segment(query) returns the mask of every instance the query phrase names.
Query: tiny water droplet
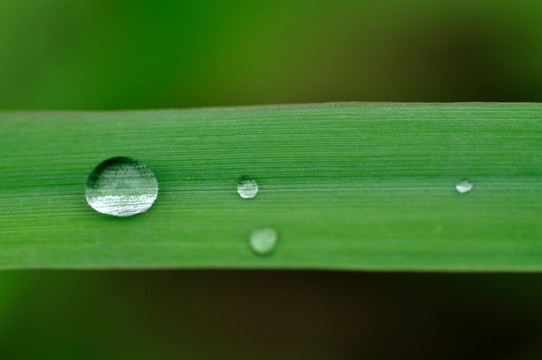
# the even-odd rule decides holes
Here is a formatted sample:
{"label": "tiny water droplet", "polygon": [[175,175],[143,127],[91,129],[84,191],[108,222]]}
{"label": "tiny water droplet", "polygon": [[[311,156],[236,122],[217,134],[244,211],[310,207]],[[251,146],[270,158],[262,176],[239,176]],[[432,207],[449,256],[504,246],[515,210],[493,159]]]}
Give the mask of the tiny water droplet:
{"label": "tiny water droplet", "polygon": [[472,190],[474,186],[469,180],[465,179],[459,181],[455,186],[456,191],[462,194],[466,193]]}
{"label": "tiny water droplet", "polygon": [[153,172],[143,164],[137,160],[126,157],[116,157],[107,160],[99,164],[91,173],[87,181],[86,190],[86,198],[89,205],[95,210],[100,213],[120,217],[127,217],[142,213],[148,210],[154,203],[158,195],[158,184],[155,176]]}
{"label": "tiny water droplet", "polygon": [[255,198],[258,192],[259,188],[257,182],[247,177],[243,177],[239,182],[237,187],[237,191],[242,199],[251,199]]}
{"label": "tiny water droplet", "polygon": [[274,229],[269,227],[266,227],[253,230],[250,236],[250,241],[249,239],[250,246],[254,252],[261,255],[265,255],[271,253],[275,248],[277,243],[278,237],[277,231]]}

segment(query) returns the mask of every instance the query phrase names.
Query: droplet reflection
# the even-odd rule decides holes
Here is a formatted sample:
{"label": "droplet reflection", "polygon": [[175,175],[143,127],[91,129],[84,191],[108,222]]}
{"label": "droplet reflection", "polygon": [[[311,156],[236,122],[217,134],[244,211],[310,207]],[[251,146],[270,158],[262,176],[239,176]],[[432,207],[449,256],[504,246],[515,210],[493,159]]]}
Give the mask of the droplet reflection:
{"label": "droplet reflection", "polygon": [[250,241],[249,239],[250,246],[254,252],[260,255],[265,255],[271,253],[275,248],[277,244],[278,238],[278,234],[276,230],[269,227],[266,227],[253,230],[250,236]]}
{"label": "droplet reflection", "polygon": [[154,203],[158,195],[158,184],[155,176],[152,171],[139,161],[126,157],[116,157],[107,160],[99,164],[90,174],[87,182],[86,191],[86,198],[89,205],[95,210],[100,213],[120,217],[127,217],[142,213],[148,210]]}
{"label": "droplet reflection", "polygon": [[251,199],[255,198],[259,190],[258,184],[253,180],[247,177],[243,177],[239,182],[237,187],[237,191],[242,199]]}
{"label": "droplet reflection", "polygon": [[474,186],[469,180],[465,179],[459,181],[455,186],[456,191],[462,194],[466,193],[472,190]]}

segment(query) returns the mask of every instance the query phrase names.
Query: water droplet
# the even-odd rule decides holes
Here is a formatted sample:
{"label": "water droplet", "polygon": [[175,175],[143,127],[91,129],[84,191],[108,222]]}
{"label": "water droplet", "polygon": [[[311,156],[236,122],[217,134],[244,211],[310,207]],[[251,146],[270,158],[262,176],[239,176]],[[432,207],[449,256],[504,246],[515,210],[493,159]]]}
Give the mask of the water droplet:
{"label": "water droplet", "polygon": [[237,187],[237,191],[241,197],[241,198],[246,199],[251,199],[255,198],[258,192],[259,188],[257,182],[247,177],[243,177],[239,182]]}
{"label": "water droplet", "polygon": [[277,243],[278,237],[277,231],[275,229],[267,227],[256,229],[250,234],[250,246],[254,252],[261,255],[265,255],[271,253],[275,248]]}
{"label": "water droplet", "polygon": [[87,182],[86,191],[86,198],[89,205],[95,210],[100,213],[120,217],[127,217],[145,212],[152,206],[156,199],[158,194],[158,184],[155,176],[152,171],[139,161],[126,157],[116,157],[107,160],[99,164],[90,174]]}
{"label": "water droplet", "polygon": [[455,187],[456,191],[462,194],[466,193],[472,190],[474,186],[469,180],[464,179],[460,181],[455,185]]}

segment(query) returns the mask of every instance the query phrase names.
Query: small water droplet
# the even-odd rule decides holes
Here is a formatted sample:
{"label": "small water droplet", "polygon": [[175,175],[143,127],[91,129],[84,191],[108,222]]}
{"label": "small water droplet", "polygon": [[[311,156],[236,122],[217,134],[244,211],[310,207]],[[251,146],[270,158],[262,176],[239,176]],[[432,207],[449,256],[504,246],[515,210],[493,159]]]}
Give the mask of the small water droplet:
{"label": "small water droplet", "polygon": [[278,234],[276,230],[269,227],[266,227],[253,230],[250,236],[250,241],[249,239],[250,246],[254,252],[261,255],[265,255],[271,253],[275,249],[277,242],[278,238]]}
{"label": "small water droplet", "polygon": [[101,163],[93,170],[89,176],[86,187],[86,198],[89,205],[95,210],[100,213],[120,217],[127,217],[142,213],[148,210],[154,203],[158,195],[158,184],[154,173],[143,164],[137,160],[126,157],[116,157],[107,160]]}
{"label": "small water droplet", "polygon": [[466,193],[472,190],[474,186],[469,180],[465,179],[459,181],[455,186],[456,191],[462,194]]}
{"label": "small water droplet", "polygon": [[237,187],[237,191],[242,199],[251,199],[255,198],[258,192],[259,188],[257,182],[247,177],[243,177],[239,182]]}

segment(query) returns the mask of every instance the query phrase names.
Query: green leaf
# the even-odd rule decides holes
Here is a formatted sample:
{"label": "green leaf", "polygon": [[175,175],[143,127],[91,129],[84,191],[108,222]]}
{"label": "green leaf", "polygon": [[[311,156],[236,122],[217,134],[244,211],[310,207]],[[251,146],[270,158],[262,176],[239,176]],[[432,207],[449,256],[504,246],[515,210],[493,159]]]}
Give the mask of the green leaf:
{"label": "green leaf", "polygon": [[[127,112],[30,112],[0,113],[0,268],[266,268],[372,270],[519,271],[542,271],[542,106],[537,104],[367,104],[334,104]],[[85,186],[89,175],[100,162],[119,155],[137,159],[154,172],[159,184],[159,197],[150,211],[126,219],[96,213],[85,201]],[[249,246],[249,235],[257,228],[274,228],[279,237],[272,253],[258,256]],[[255,199],[242,199],[236,191],[239,180],[248,177],[256,181],[260,189]],[[453,186],[467,178],[475,187],[462,195]]]}

